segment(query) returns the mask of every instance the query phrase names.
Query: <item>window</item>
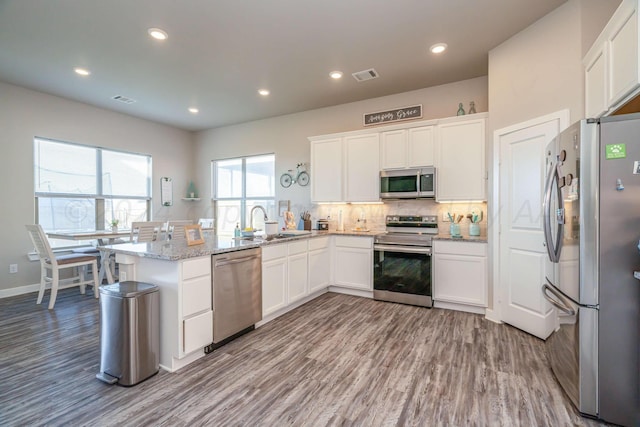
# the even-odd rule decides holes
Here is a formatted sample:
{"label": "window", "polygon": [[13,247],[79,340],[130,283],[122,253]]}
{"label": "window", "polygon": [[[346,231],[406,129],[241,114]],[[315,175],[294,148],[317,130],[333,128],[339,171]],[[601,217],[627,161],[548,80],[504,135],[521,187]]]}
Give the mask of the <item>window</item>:
{"label": "window", "polygon": [[[79,231],[108,229],[112,219],[118,219],[120,228],[128,228],[132,222],[149,220],[151,196],[151,156],[135,154],[50,140],[37,137],[34,141],[34,171],[36,214],[36,222],[42,225],[44,231],[57,230]],[[53,247],[69,246],[71,242],[50,240]],[[88,242],[77,242],[80,246]]]}
{"label": "window", "polygon": [[212,190],[214,204],[217,234],[231,236],[237,223],[241,228],[252,227],[264,230],[264,217],[259,209],[255,211],[253,224],[249,224],[251,209],[255,206],[259,205],[265,208],[270,219],[275,218],[275,154],[254,156],[212,161]]}

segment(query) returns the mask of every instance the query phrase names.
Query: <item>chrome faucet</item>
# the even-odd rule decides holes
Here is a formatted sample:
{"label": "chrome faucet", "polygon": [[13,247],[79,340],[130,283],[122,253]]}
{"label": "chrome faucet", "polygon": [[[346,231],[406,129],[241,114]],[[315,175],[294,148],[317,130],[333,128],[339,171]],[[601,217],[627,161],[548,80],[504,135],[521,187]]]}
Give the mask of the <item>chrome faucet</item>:
{"label": "chrome faucet", "polygon": [[253,230],[253,215],[255,210],[258,209],[262,210],[262,211],[264,215],[264,220],[265,222],[268,221],[268,217],[265,209],[261,205],[257,205],[253,207],[250,212],[250,226]]}

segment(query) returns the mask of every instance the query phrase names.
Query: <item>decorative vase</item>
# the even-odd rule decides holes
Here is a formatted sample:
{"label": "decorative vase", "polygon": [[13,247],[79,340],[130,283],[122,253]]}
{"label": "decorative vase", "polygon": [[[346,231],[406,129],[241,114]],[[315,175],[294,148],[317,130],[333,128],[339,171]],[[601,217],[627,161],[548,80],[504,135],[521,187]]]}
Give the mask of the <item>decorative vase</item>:
{"label": "decorative vase", "polygon": [[450,231],[451,237],[459,237],[461,236],[460,231],[460,225],[456,223],[452,223],[450,226]]}
{"label": "decorative vase", "polygon": [[480,234],[480,228],[478,223],[471,223],[469,227],[469,235],[472,236],[479,236]]}
{"label": "decorative vase", "polygon": [[113,233],[117,233],[118,231],[118,225],[113,225],[112,224],[111,229]]}
{"label": "decorative vase", "polygon": [[459,103],[459,107],[457,112],[457,116],[460,116],[465,115],[465,111],[462,103]]}
{"label": "decorative vase", "polygon": [[475,102],[471,100],[469,109],[468,114],[474,114],[476,113]]}

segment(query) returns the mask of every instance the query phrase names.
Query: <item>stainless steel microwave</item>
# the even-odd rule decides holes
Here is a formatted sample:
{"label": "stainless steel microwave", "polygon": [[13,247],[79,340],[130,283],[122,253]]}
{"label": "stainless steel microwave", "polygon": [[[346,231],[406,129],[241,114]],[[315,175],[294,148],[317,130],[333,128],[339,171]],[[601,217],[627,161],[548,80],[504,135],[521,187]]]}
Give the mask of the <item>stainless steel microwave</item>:
{"label": "stainless steel microwave", "polygon": [[423,168],[396,170],[388,170],[380,172],[380,199],[404,199],[427,198],[435,198],[436,174],[435,167],[425,167]]}

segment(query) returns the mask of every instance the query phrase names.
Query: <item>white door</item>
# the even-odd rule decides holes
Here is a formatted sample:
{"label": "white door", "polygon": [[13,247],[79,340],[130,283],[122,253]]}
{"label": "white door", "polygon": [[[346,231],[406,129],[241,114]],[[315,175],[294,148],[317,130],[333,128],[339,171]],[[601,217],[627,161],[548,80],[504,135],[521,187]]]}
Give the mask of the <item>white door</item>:
{"label": "white door", "polygon": [[556,312],[543,296],[541,288],[545,281],[545,274],[552,274],[553,266],[549,260],[544,243],[542,200],[544,190],[545,170],[545,148],[566,124],[561,118],[562,113],[548,116],[502,130],[496,131],[500,153],[499,168],[499,225],[500,229],[499,248],[499,284],[501,317],[503,321],[542,339],[546,339],[555,329],[557,322]]}

